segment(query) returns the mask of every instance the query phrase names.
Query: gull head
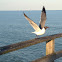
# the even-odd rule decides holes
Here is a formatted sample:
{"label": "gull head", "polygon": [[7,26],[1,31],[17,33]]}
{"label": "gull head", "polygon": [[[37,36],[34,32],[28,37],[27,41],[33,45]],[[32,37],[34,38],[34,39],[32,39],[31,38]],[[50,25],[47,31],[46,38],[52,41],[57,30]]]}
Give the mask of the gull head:
{"label": "gull head", "polygon": [[45,30],[50,27],[45,26],[45,28],[44,26]]}

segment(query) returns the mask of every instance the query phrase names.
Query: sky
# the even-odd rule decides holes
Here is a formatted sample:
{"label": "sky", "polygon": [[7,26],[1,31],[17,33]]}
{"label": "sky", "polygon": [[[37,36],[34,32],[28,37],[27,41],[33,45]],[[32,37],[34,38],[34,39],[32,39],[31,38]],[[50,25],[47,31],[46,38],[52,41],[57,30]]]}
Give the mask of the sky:
{"label": "sky", "polygon": [[41,10],[44,5],[47,11],[48,10],[62,10],[62,0],[0,0],[0,11],[10,10],[8,11],[15,10]]}

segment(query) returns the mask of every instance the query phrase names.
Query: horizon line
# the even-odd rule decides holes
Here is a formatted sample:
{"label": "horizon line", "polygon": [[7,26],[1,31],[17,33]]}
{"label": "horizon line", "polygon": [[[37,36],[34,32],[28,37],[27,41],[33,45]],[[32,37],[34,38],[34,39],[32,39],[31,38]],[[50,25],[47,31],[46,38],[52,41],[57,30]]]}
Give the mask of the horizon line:
{"label": "horizon line", "polygon": [[[42,11],[40,10],[0,10],[1,11]],[[48,11],[47,9],[46,11]],[[56,9],[55,11],[57,11]]]}

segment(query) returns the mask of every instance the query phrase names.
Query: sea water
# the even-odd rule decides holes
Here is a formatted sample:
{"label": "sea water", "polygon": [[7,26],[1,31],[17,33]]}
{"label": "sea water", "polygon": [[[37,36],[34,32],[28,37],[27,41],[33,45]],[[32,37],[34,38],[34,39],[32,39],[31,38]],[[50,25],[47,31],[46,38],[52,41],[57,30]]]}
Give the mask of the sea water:
{"label": "sea water", "polygon": [[[36,37],[36,35],[32,33],[34,30],[27,20],[25,18],[23,14],[23,12],[25,12],[27,16],[31,19],[37,24],[39,25],[41,13],[40,9],[39,11],[35,10],[37,11],[0,11],[0,47],[7,45],[8,45],[24,41],[29,40],[30,40]],[[29,62],[35,60],[44,56],[45,56],[45,51],[46,47],[45,49],[46,42],[42,43],[40,43],[29,47],[17,50],[3,55],[0,55],[0,62]],[[47,29],[45,34],[40,36],[41,37],[55,34],[62,33],[62,10],[48,10],[46,11],[47,17],[47,18],[45,26],[51,27]],[[59,51],[62,50],[62,38],[59,38],[55,39],[55,51]],[[55,62],[62,62],[62,58],[58,58],[60,59],[55,60]]]}

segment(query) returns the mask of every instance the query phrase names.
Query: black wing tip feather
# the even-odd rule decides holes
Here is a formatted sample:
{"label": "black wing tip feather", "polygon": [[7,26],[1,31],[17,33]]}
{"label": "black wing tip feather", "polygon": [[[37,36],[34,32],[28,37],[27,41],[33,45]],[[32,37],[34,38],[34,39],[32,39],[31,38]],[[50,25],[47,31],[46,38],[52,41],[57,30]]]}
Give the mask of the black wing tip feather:
{"label": "black wing tip feather", "polygon": [[46,13],[45,7],[43,6],[42,12]]}
{"label": "black wing tip feather", "polygon": [[24,16],[27,17],[27,16],[23,11]]}
{"label": "black wing tip feather", "polygon": [[30,19],[24,12],[23,13],[25,17]]}

